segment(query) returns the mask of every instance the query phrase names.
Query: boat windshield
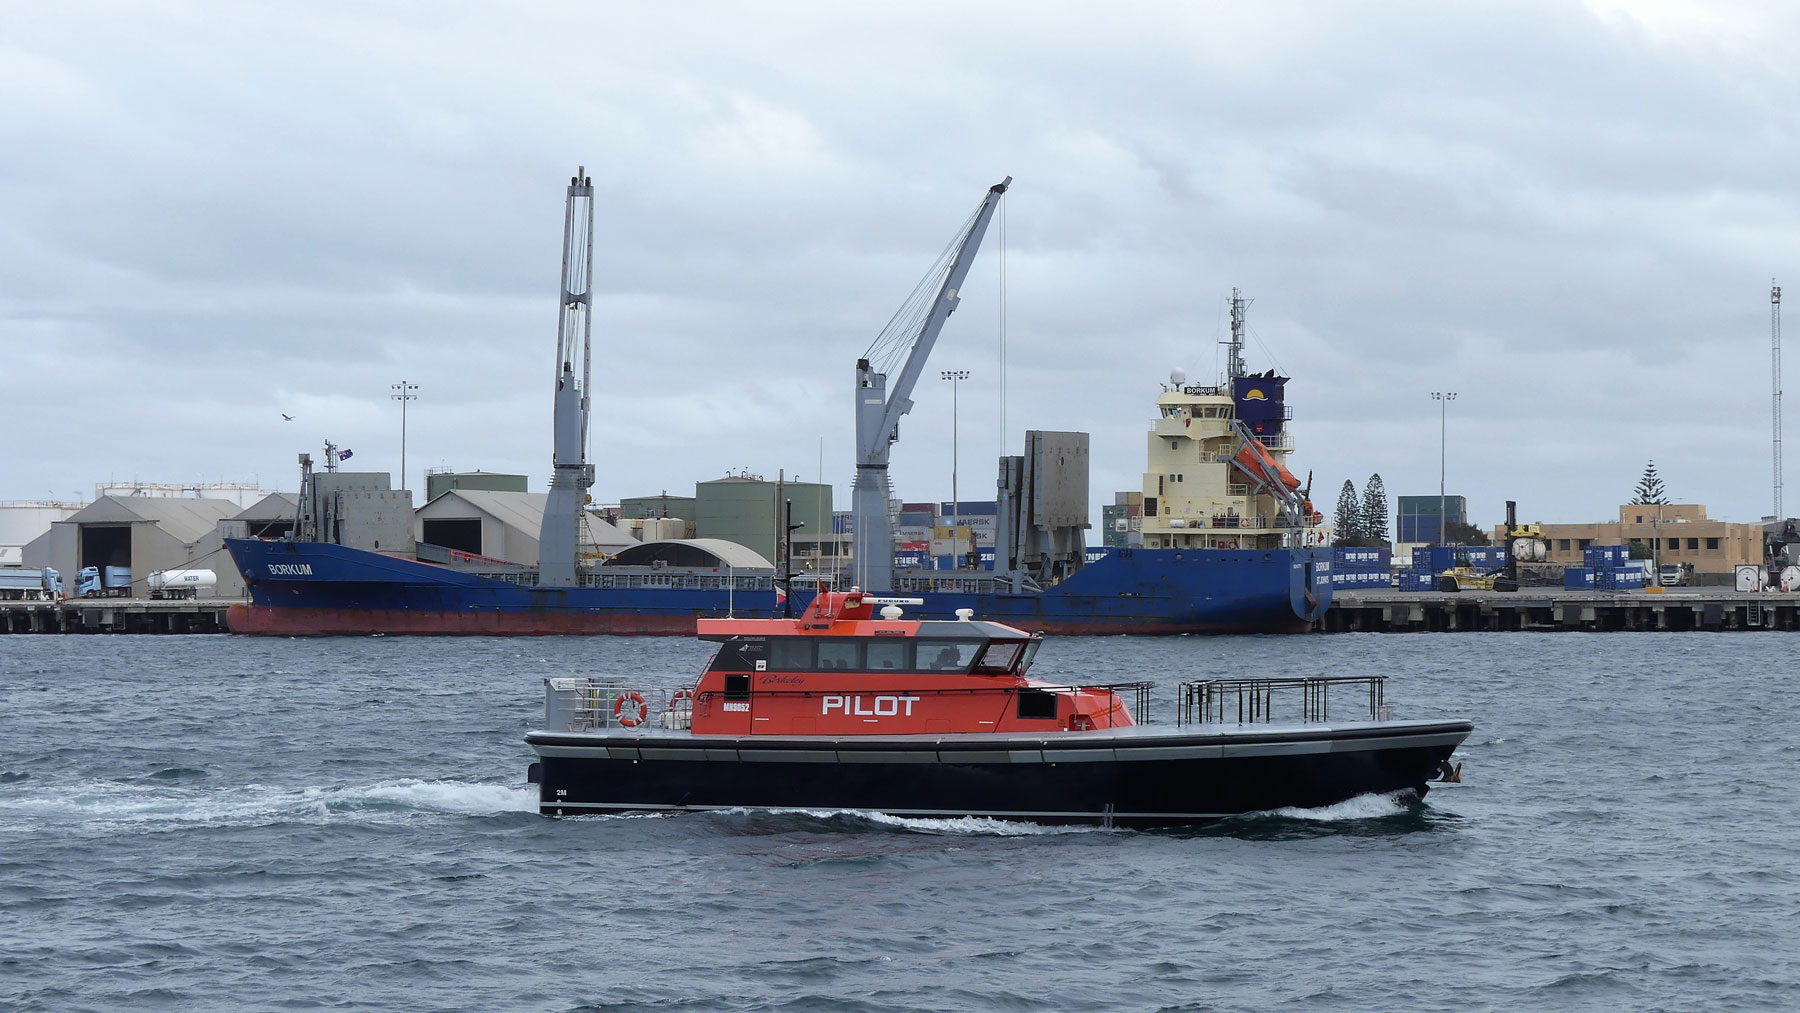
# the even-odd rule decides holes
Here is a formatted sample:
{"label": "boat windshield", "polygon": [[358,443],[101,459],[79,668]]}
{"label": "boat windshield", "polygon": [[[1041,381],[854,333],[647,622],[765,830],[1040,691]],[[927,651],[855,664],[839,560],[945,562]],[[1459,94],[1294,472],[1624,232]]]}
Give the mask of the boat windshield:
{"label": "boat windshield", "polygon": [[1027,645],[1022,663],[1017,667],[1020,673],[1027,672],[1034,661],[1036,655],[1043,642],[1042,637],[1034,637]]}
{"label": "boat windshield", "polygon": [[1013,670],[1015,664],[1020,657],[1027,644],[1022,641],[997,641],[989,644],[976,660],[975,671],[983,673],[1005,673]]}
{"label": "boat windshield", "polygon": [[981,641],[952,641],[918,640],[915,670],[920,671],[953,672],[967,672],[982,646]]}

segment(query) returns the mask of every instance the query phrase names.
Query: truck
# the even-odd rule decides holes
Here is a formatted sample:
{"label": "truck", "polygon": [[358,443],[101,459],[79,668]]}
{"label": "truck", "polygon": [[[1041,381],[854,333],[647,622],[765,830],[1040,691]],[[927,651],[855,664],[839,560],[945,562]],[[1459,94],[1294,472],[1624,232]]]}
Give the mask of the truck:
{"label": "truck", "polygon": [[0,567],[0,600],[55,600],[61,597],[62,587],[59,572],[52,568],[40,568]]}
{"label": "truck", "polygon": [[89,566],[82,568],[79,572],[77,589],[79,596],[86,598],[101,597],[130,596],[132,581],[130,567],[107,566],[103,568]]}
{"label": "truck", "polygon": [[216,573],[209,569],[173,569],[154,572],[147,579],[146,583],[149,588],[149,596],[154,599],[169,599],[196,598],[201,591],[211,592],[216,586],[217,580]]}
{"label": "truck", "polygon": [[1660,565],[1658,576],[1659,585],[1665,587],[1682,586],[1692,583],[1695,569],[1691,563],[1681,563],[1665,563]]}

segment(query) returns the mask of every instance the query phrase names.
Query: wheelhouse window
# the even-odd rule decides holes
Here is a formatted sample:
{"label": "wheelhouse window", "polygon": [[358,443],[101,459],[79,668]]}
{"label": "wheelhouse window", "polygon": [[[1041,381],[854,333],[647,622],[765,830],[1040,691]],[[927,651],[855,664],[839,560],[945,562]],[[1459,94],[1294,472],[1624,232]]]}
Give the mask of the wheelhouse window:
{"label": "wheelhouse window", "polygon": [[899,670],[907,666],[907,644],[904,640],[869,641],[865,647],[867,669],[873,671]]}
{"label": "wheelhouse window", "polygon": [[1023,652],[1026,643],[1019,641],[1000,641],[990,643],[975,660],[975,671],[985,673],[1002,673],[1011,671]]}
{"label": "wheelhouse window", "polygon": [[860,667],[858,644],[854,639],[821,639],[817,644],[817,671],[843,670],[854,670]]}
{"label": "wheelhouse window", "polygon": [[981,642],[918,640],[916,644],[917,654],[916,671],[968,672],[981,646]]}
{"label": "wheelhouse window", "polygon": [[795,637],[772,639],[770,643],[770,669],[776,671],[809,671],[814,667],[813,644],[807,639]]}

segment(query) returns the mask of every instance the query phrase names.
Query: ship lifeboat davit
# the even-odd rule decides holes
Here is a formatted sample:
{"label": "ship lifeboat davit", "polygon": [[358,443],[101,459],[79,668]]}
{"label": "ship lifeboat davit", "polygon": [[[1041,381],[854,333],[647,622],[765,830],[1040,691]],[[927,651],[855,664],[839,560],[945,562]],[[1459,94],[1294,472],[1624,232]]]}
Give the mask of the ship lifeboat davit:
{"label": "ship lifeboat davit", "polygon": [[1270,454],[1258,441],[1248,440],[1233,458],[1233,464],[1256,483],[1284,498],[1300,489],[1301,482]]}

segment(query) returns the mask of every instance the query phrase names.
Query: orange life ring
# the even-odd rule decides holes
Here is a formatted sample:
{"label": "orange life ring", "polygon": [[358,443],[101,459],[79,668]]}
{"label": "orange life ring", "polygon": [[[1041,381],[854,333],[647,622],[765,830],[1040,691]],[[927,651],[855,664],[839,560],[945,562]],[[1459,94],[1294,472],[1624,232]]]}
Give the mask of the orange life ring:
{"label": "orange life ring", "polygon": [[[635,691],[626,691],[617,698],[613,711],[615,718],[622,727],[637,727],[647,718],[649,709],[644,697]],[[635,713],[627,715],[625,708],[628,702],[632,704]]]}
{"label": "orange life ring", "polygon": [[695,701],[695,695],[692,689],[685,688],[676,690],[671,696],[667,707],[671,710],[677,710],[684,702],[691,709]]}

